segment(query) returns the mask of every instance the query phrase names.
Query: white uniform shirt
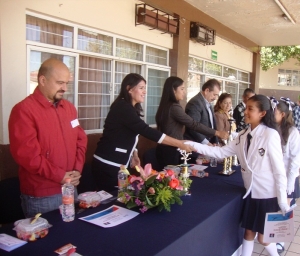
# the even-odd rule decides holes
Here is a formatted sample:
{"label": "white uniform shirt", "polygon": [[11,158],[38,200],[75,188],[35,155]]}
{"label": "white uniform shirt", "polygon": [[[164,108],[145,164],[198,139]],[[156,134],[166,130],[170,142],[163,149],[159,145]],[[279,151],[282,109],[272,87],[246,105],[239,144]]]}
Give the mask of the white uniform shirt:
{"label": "white uniform shirt", "polygon": [[296,127],[291,127],[289,131],[289,137],[286,145],[282,146],[283,154],[283,160],[286,172],[288,183],[294,184],[295,180],[299,175],[300,161],[300,136],[298,131]]}
{"label": "white uniform shirt", "polygon": [[245,151],[247,140],[247,135],[250,131],[250,127],[245,133],[245,130],[241,131],[237,137],[227,145],[223,147],[212,147],[194,142],[186,142],[194,147],[197,151],[199,153],[217,158],[223,158],[235,155],[237,155],[241,165],[241,172],[245,187],[247,191],[243,198],[246,198],[251,191],[251,197],[257,199],[278,198],[278,203],[287,203],[287,197],[286,193],[287,183],[286,173],[283,161],[283,156],[281,146],[281,142],[279,134],[276,130],[270,128],[260,123],[251,133],[252,137],[247,156],[246,156]]}

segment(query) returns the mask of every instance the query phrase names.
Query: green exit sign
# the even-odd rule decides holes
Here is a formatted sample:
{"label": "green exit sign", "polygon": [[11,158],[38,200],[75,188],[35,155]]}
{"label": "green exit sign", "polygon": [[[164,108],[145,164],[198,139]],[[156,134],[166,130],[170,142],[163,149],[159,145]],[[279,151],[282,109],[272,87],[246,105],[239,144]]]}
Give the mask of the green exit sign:
{"label": "green exit sign", "polygon": [[211,50],[211,59],[217,61],[217,57],[218,55],[217,51]]}

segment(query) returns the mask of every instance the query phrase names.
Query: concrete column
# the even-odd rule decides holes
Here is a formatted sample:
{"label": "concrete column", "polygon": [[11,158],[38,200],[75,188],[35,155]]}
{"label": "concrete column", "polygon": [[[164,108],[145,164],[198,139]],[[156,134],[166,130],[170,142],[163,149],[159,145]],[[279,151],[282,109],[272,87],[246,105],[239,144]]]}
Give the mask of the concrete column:
{"label": "concrete column", "polygon": [[[190,22],[186,20],[182,21],[182,19],[179,23],[179,35],[173,35],[173,49],[170,50],[169,54],[169,64],[171,67],[171,75],[173,76],[177,76],[183,79],[186,84],[188,77],[188,68],[189,46],[190,23]],[[184,106],[186,103],[186,98],[183,103]]]}

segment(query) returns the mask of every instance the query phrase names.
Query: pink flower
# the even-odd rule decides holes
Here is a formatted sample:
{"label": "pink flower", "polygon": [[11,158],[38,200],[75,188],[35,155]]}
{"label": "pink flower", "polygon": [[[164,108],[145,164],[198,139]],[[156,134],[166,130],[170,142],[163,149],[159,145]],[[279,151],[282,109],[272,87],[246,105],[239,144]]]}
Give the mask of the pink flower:
{"label": "pink flower", "polygon": [[174,171],[169,169],[167,170],[166,171],[167,175],[170,176],[174,175]]}
{"label": "pink flower", "polygon": [[146,179],[150,177],[148,176],[151,176],[152,172],[152,167],[151,163],[148,163],[148,165],[147,163],[143,169],[141,166],[137,166],[135,167],[137,171],[139,171],[141,175],[141,176],[144,180],[148,180]]}
{"label": "pink flower", "polygon": [[155,189],[152,187],[151,186],[148,190],[149,193],[151,194],[155,194]]}
{"label": "pink flower", "polygon": [[183,186],[181,185],[180,185],[176,187],[176,190],[183,190]]}
{"label": "pink flower", "polygon": [[174,178],[175,179],[171,179],[169,183],[169,186],[174,189],[178,187],[179,185],[179,180]]}
{"label": "pink flower", "polygon": [[144,205],[141,209],[140,207],[140,211],[143,213],[149,209],[145,206]]}
{"label": "pink flower", "polygon": [[135,183],[137,184],[137,188],[140,190],[141,190],[141,186],[144,184],[144,180],[140,177],[137,177],[133,175],[132,174],[129,178],[129,182],[132,184]]}
{"label": "pink flower", "polygon": [[137,197],[135,200],[136,205],[138,205],[138,206],[142,204],[142,203]]}

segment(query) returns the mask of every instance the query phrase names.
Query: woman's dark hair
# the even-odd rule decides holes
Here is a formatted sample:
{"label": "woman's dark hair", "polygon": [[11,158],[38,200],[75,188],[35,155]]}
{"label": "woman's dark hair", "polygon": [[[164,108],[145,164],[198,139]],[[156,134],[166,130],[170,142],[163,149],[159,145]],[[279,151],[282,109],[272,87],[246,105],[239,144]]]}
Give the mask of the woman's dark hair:
{"label": "woman's dark hair", "polygon": [[223,101],[227,98],[233,99],[232,98],[231,94],[227,93],[222,93],[219,97],[214,107],[214,112],[216,112],[220,110],[221,110],[221,106],[220,106]]}
{"label": "woman's dark hair", "polygon": [[292,111],[289,110],[289,105],[283,101],[281,100],[277,101],[279,102],[276,107],[280,112],[285,113],[285,114],[283,117],[280,125],[278,125],[279,131],[279,133],[281,137],[281,143],[282,145],[286,145],[287,142],[289,137],[289,131],[292,126],[294,126],[294,124],[292,116]]}
{"label": "woman's dark hair", "polygon": [[[272,108],[270,100],[265,96],[263,95],[257,94],[248,99],[247,103],[251,101],[255,103],[260,112],[265,111],[267,111],[266,112],[265,116],[261,119],[261,122],[266,125],[266,126],[275,130],[278,131],[276,122],[275,121],[274,113]],[[240,141],[240,137],[248,130],[246,128],[245,131],[241,134],[239,136],[239,140],[237,144],[239,144]]]}
{"label": "woman's dark hair", "polygon": [[[133,88],[138,85],[141,81],[144,81],[146,84],[146,80],[139,74],[135,73],[129,73],[129,74],[125,76],[121,84],[120,92],[116,99],[115,100],[111,105],[111,107],[117,102],[123,99],[127,102],[131,104],[132,104],[132,98],[129,92],[129,90]],[[136,103],[134,107],[136,110],[139,116],[142,116],[143,109],[140,103]]]}
{"label": "woman's dark hair", "polygon": [[157,129],[161,131],[162,127],[164,127],[164,122],[168,119],[169,113],[170,108],[173,103],[178,103],[178,101],[175,96],[174,92],[178,87],[182,85],[184,81],[180,78],[175,76],[170,76],[172,77],[167,78],[164,84],[162,95],[158,109],[155,117],[157,125]]}
{"label": "woman's dark hair", "polygon": [[263,123],[270,128],[277,130],[277,125],[275,121],[274,113],[272,108],[270,100],[265,96],[263,95],[257,94],[248,99],[248,101],[251,101],[255,103],[258,108],[260,112],[265,111],[266,111],[266,115],[262,118],[261,122]]}

